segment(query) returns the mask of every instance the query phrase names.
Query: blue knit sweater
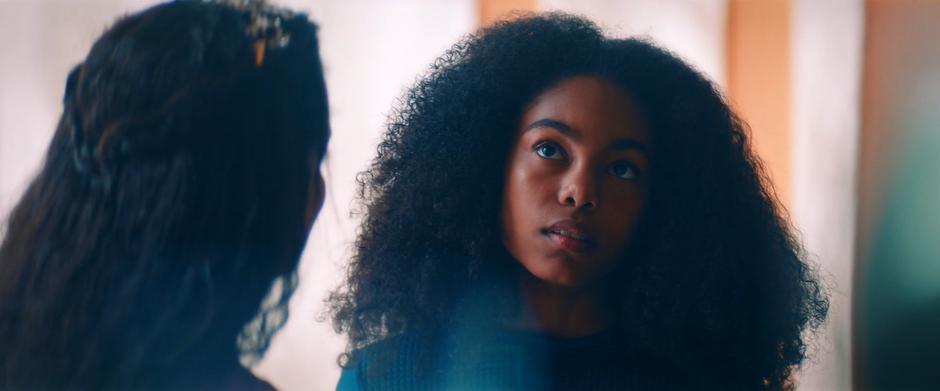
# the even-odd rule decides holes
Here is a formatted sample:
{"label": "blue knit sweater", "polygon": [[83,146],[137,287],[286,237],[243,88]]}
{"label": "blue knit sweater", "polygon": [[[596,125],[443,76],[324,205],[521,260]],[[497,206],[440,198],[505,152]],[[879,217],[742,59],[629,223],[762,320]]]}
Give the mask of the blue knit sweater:
{"label": "blue knit sweater", "polygon": [[650,354],[641,354],[619,338],[617,333],[610,331],[582,338],[561,338],[543,334],[502,330],[488,332],[452,331],[434,338],[437,344],[428,344],[416,333],[408,333],[384,340],[356,352],[350,366],[343,371],[337,390],[464,390],[525,389],[654,390],[703,389],[702,384],[691,383],[684,371],[670,365]]}

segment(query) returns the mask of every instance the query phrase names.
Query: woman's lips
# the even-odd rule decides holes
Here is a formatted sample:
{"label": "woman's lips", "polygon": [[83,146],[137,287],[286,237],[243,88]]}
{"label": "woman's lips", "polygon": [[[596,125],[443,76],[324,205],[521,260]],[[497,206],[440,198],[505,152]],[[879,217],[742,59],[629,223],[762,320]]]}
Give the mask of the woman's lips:
{"label": "woman's lips", "polygon": [[547,235],[556,245],[565,250],[576,253],[587,253],[596,247],[596,243],[583,225],[571,220],[562,220],[551,225],[543,230],[543,233]]}

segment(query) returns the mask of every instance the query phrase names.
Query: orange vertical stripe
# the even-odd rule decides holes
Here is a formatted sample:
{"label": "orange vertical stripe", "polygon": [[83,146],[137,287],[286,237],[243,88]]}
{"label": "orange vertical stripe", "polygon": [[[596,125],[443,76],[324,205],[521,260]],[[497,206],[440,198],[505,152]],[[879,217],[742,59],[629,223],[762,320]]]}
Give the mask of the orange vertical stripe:
{"label": "orange vertical stripe", "polygon": [[791,5],[789,0],[769,0],[763,1],[731,0],[728,5],[727,54],[727,81],[728,95],[735,110],[751,127],[753,147],[764,163],[780,201],[785,206],[789,205],[791,200],[790,160],[791,138],[791,127],[790,23]]}
{"label": "orange vertical stripe", "polygon": [[478,0],[477,6],[478,10],[478,22],[480,27],[485,27],[499,20],[508,16],[514,11],[519,11],[530,12],[536,10],[536,0]]}

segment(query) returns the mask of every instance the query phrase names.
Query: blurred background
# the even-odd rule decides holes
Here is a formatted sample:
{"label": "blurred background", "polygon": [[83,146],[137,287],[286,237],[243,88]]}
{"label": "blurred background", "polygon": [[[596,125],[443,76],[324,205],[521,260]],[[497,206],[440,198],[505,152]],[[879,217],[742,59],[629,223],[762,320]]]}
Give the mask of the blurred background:
{"label": "blurred background", "polygon": [[[940,0],[281,0],[273,2],[306,12],[321,26],[321,47],[331,105],[333,136],[324,170],[328,188],[327,201],[311,235],[300,269],[300,285],[291,302],[291,316],[254,372],[284,390],[333,389],[340,372],[335,360],[345,344],[324,318],[323,298],[340,282],[359,218],[354,215],[355,176],[373,156],[387,113],[408,86],[423,73],[432,60],[462,36],[517,11],[563,10],[588,16],[614,36],[646,35],[694,65],[720,87],[738,113],[751,125],[755,147],[765,163],[792,224],[830,289],[832,308],[824,332],[811,341],[811,358],[795,378],[799,390],[908,389],[940,382],[940,212]],[[68,70],[84,57],[94,39],[117,17],[156,4],[154,0],[0,0],[0,139],[0,216],[3,220],[39,166],[61,110],[60,101]]]}

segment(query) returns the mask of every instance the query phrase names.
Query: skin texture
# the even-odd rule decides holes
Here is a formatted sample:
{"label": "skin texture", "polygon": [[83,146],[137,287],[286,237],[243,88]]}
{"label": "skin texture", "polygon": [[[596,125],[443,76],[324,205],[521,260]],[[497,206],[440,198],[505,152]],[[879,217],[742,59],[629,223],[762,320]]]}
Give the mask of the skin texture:
{"label": "skin texture", "polygon": [[617,87],[602,79],[586,76],[576,76],[560,82],[537,97],[523,114],[515,144],[511,150],[508,162],[501,217],[504,242],[508,251],[524,268],[519,287],[526,302],[517,327],[545,330],[557,335],[576,336],[598,331],[608,325],[611,311],[604,303],[605,276],[621,262],[648,195],[648,165],[649,136],[641,115],[627,96]]}
{"label": "skin texture", "polygon": [[[647,169],[649,137],[640,115],[624,94],[608,82],[592,77],[576,77],[564,81],[540,95],[523,115],[518,138],[509,158],[503,202],[502,227],[507,251],[532,274],[545,283],[570,287],[582,287],[595,284],[615,266],[622,256],[638,221],[648,193]],[[571,235],[552,231],[553,223],[572,221],[583,233]]]}

